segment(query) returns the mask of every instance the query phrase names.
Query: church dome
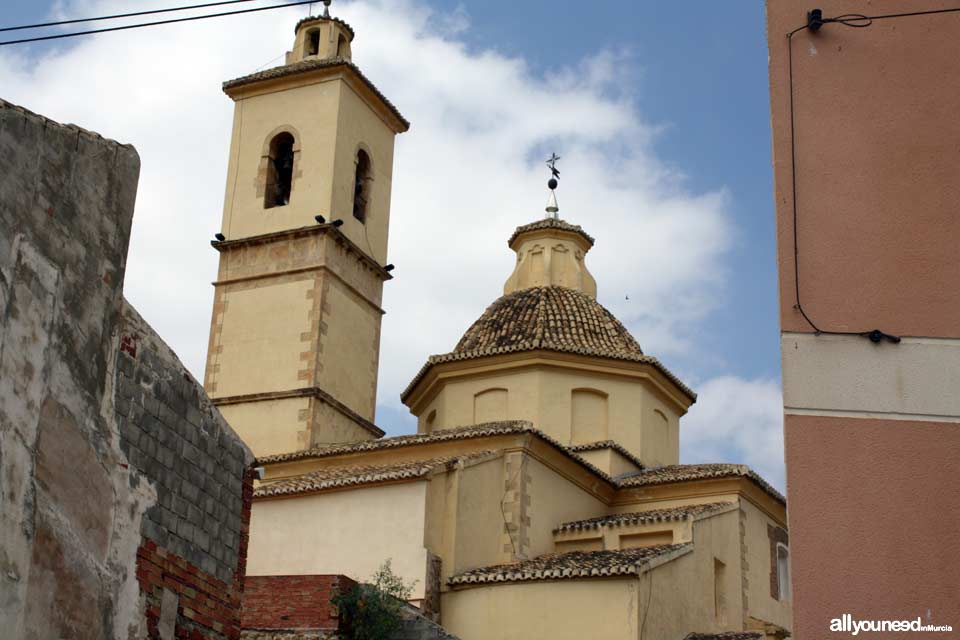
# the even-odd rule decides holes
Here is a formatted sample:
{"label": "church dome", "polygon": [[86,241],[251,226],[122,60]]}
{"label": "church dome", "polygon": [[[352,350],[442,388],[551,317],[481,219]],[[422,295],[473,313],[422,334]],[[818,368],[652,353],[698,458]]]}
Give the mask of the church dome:
{"label": "church dome", "polygon": [[494,301],[462,337],[451,354],[463,358],[539,349],[625,359],[643,358],[643,351],[624,326],[605,308],[584,292],[561,286],[544,286],[527,288],[509,293]]}

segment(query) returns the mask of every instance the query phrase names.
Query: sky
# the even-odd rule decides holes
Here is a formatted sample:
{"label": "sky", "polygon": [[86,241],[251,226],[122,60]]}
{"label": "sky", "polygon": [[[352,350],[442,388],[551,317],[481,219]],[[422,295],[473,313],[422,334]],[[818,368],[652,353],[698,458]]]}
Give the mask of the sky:
{"label": "sky", "polygon": [[[449,352],[463,332],[501,292],[515,260],[505,242],[514,227],[542,217],[547,194],[545,159],[552,151],[561,155],[560,215],[597,238],[586,262],[599,283],[599,299],[630,329],[647,354],[656,356],[698,393],[698,401],[681,421],[681,462],[742,462],[784,489],[775,253],[764,6],[762,1],[596,2],[397,0],[335,0],[331,11],[354,26],[353,60],[413,124],[397,141],[394,165],[389,261],[398,266],[385,290],[377,423],[392,435],[415,431],[415,424],[398,395],[430,354]],[[208,243],[220,224],[233,103],[220,90],[221,81],[280,64],[293,39],[293,24],[309,13],[306,6],[233,17],[0,48],[0,97],[59,121],[75,123],[138,148],[142,166],[124,293],[202,381],[217,258]],[[6,0],[2,26],[188,4],[172,1]],[[0,32],[0,41],[29,32]]]}

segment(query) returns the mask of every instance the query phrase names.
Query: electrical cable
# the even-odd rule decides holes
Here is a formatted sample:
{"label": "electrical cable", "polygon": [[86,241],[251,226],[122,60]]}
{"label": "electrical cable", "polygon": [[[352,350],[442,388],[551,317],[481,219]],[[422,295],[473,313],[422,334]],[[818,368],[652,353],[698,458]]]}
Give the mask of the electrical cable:
{"label": "electrical cable", "polygon": [[0,32],[43,28],[63,25],[116,19],[188,10],[255,1],[256,0],[220,0],[222,1],[200,4],[163,9],[151,10],[119,14],[90,18],[73,19],[8,27],[0,27]]}
{"label": "electrical cable", "polygon": [[45,36],[41,36],[7,41],[0,41],[0,46],[58,39],[109,32],[133,29],[137,28],[185,22],[204,19],[251,13],[296,6],[310,4],[310,0],[300,0],[294,2],[247,9],[171,19],[113,27]]}
{"label": "electrical cable", "polygon": [[876,329],[868,331],[837,331],[821,329],[806,312],[801,303],[800,286],[798,228],[798,212],[794,91],[792,42],[795,34],[803,30],[818,31],[823,25],[834,23],[853,28],[863,28],[871,26],[875,20],[960,12],[960,7],[946,9],[919,11],[871,16],[860,14],[846,14],[831,18],[823,18],[818,11],[808,12],[808,22],[786,34],[788,45],[788,78],[790,125],[792,201],[793,214],[794,274],[796,303],[794,307],[817,334],[834,335],[854,335],[866,337],[876,343],[885,339],[894,343],[899,343],[901,338]]}

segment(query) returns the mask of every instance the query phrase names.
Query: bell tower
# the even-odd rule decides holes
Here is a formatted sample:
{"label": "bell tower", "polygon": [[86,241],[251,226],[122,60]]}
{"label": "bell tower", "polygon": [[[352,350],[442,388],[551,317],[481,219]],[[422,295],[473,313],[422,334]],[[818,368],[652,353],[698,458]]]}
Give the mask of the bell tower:
{"label": "bell tower", "polygon": [[394,137],[410,128],[408,122],[352,61],[353,28],[325,11],[324,16],[305,18],[295,25],[295,39],[284,65],[224,82],[223,89],[235,104],[221,232],[212,245],[220,253],[204,385],[222,413],[258,456],[289,452],[321,444],[371,439],[383,434],[374,424],[383,283],[390,278],[387,256]]}

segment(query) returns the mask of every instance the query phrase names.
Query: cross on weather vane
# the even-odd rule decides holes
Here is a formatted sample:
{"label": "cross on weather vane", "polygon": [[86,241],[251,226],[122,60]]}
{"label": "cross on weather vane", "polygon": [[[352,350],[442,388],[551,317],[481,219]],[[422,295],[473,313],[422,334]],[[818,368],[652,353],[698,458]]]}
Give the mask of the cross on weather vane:
{"label": "cross on weather vane", "polygon": [[560,174],[558,169],[556,168],[556,164],[561,158],[554,153],[552,153],[550,158],[547,159],[546,163],[550,169],[552,174],[554,178],[559,179]]}
{"label": "cross on weather vane", "polygon": [[556,198],[555,190],[558,185],[558,181],[560,174],[559,170],[556,168],[556,164],[561,158],[554,153],[552,153],[550,158],[547,159],[546,163],[551,172],[551,177],[548,181],[547,185],[550,190],[550,194],[546,208],[547,218],[558,219],[558,213],[559,209]]}

